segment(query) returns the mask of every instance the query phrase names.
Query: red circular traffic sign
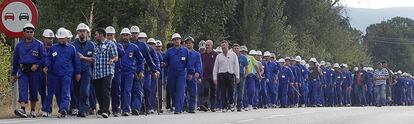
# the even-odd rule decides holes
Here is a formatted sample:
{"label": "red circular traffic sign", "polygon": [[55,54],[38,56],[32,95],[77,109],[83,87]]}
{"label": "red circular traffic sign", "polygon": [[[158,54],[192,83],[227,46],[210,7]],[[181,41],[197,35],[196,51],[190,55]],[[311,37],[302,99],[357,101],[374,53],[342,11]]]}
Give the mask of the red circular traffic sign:
{"label": "red circular traffic sign", "polygon": [[23,37],[23,33],[22,29],[25,24],[30,22],[31,23],[35,26],[37,25],[38,19],[38,14],[36,6],[35,6],[31,0],[4,0],[0,5],[1,21],[0,25],[0,29],[6,36],[15,38],[22,37]]}

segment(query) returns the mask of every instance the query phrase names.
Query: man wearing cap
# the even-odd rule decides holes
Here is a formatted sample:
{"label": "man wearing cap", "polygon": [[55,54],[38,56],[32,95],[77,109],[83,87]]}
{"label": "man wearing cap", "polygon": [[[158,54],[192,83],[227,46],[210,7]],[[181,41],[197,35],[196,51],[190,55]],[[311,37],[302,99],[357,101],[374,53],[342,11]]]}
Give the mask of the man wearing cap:
{"label": "man wearing cap", "polygon": [[[152,74],[151,77],[157,79],[158,79],[159,76],[160,66],[159,60],[155,52],[155,49],[147,44],[146,45],[146,41],[147,35],[143,32],[136,32],[140,30],[132,30],[134,26],[131,29],[132,38],[131,36],[131,42],[137,45],[141,53],[144,57],[145,60],[144,69],[145,72],[149,72]],[[133,86],[132,107],[132,115],[138,115],[141,110],[142,105],[143,91],[142,85],[141,83],[144,79],[141,80],[135,79]]]}
{"label": "man wearing cap", "polygon": [[45,64],[44,72],[51,74],[48,78],[50,82],[48,86],[48,94],[46,102],[41,111],[47,112],[49,116],[52,111],[52,104],[53,96],[56,95],[56,100],[58,104],[60,116],[58,116],[63,118],[67,116],[69,109],[71,97],[70,96],[70,87],[72,82],[72,78],[75,77],[76,82],[80,81],[81,77],[81,65],[79,55],[76,49],[73,45],[69,43],[70,37],[69,39],[69,34],[65,28],[59,28],[56,35],[58,39],[58,44],[53,45],[49,50]]}
{"label": "man wearing cap", "polygon": [[[41,73],[39,78],[41,79],[41,80],[39,84],[39,94],[41,98],[41,105],[44,105],[45,103],[46,95],[47,89],[46,91],[47,85],[47,77],[45,73]],[[43,42],[45,50],[45,53],[48,53],[49,48],[51,47],[53,43],[53,39],[55,36],[52,30],[48,29],[45,29],[42,36],[43,36]],[[47,115],[47,112],[43,112],[44,115],[41,115],[47,117],[51,115]],[[42,69],[45,67],[43,63],[40,67],[40,69],[44,70]]]}
{"label": "man wearing cap", "polygon": [[236,43],[237,44],[233,44],[233,46],[232,50],[237,54],[239,63],[239,67],[240,71],[239,70],[240,79],[240,83],[238,84],[236,84],[236,103],[236,107],[238,112],[241,112],[243,106],[242,104],[244,93],[244,88],[245,82],[244,84],[245,79],[244,72],[245,74],[245,70],[247,70],[248,65],[248,61],[245,55],[241,54],[240,50],[241,51],[246,52],[248,51],[246,46],[240,46],[240,45]]}
{"label": "man wearing cap", "polygon": [[342,88],[342,84],[343,80],[342,76],[343,76],[342,72],[338,63],[335,63],[333,67],[334,67],[333,79],[334,93],[334,101],[333,99],[334,105],[338,106],[342,106],[343,105]]}
{"label": "man wearing cap", "polygon": [[73,91],[74,91],[72,97],[71,96],[72,101],[77,101],[77,103],[73,106],[71,107],[74,107],[77,112],[78,108],[80,112],[72,113],[73,114],[79,113],[76,115],[79,117],[86,117],[87,113],[88,111],[89,113],[89,93],[92,77],[92,63],[94,63],[93,52],[95,48],[95,44],[91,41],[87,40],[90,29],[89,28],[86,24],[82,23],[80,23],[77,27],[77,34],[79,38],[76,38],[72,44],[76,49],[78,53],[77,53],[81,61],[81,77],[82,77],[79,82],[74,82]]}
{"label": "man wearing cap", "polygon": [[186,80],[189,80],[193,78],[191,75],[195,73],[194,64],[190,58],[188,49],[185,48],[181,46],[181,36],[177,33],[176,33],[172,35],[172,42],[173,40],[174,47],[168,49],[165,56],[164,61],[165,66],[168,67],[168,87],[170,94],[173,99],[174,105],[175,107],[174,114],[181,114],[183,111],[184,98],[185,92],[185,88]]}
{"label": "man wearing cap", "polygon": [[[213,41],[211,40],[207,40],[205,45],[206,49],[205,53],[202,53],[201,55],[201,59],[203,63],[202,66],[203,73],[202,76],[201,91],[202,89],[201,93],[202,93],[200,110],[203,111],[208,111],[209,107],[212,112],[215,112],[216,98],[216,84],[213,83],[213,71],[214,63],[218,54],[214,51],[213,50]],[[210,103],[210,106],[207,104]]]}
{"label": "man wearing cap", "polygon": [[342,89],[343,93],[342,91],[343,97],[343,104],[347,106],[350,106],[351,102],[350,103],[351,97],[351,87],[353,83],[352,76],[352,72],[349,71],[348,66],[347,64],[343,64],[342,69],[343,76],[342,79],[343,77]]}
{"label": "man wearing cap", "polygon": [[318,106],[321,107],[322,105],[320,94],[320,91],[319,93],[321,86],[320,81],[321,81],[320,77],[323,76],[323,73],[321,69],[317,66],[317,62],[316,58],[311,58],[309,64],[310,65],[309,69],[310,73],[308,78],[309,80],[310,87],[311,93],[310,91],[311,96],[310,97],[311,105],[314,107]]}
{"label": "man wearing cap", "polygon": [[[109,110],[111,95],[111,90],[112,80],[115,73],[115,64],[118,60],[118,55],[117,46],[106,38],[106,33],[104,29],[97,29],[95,32],[95,39],[96,39],[98,43],[94,51],[94,57],[95,59],[93,71],[93,84],[99,106],[98,115],[102,116],[104,118],[108,118],[109,116]],[[114,109],[117,107],[113,108]]]}
{"label": "man wearing cap", "polygon": [[267,108],[269,104],[273,107],[275,107],[277,98],[275,90],[274,91],[275,85],[275,80],[279,69],[276,63],[271,60],[271,53],[268,51],[266,51],[263,56],[264,56],[264,61],[263,59],[262,63],[264,67],[264,79],[262,79],[262,88],[267,90],[268,92],[267,97],[263,99],[265,104],[264,108]]}
{"label": "man wearing cap", "polygon": [[43,44],[38,40],[34,37],[34,33],[35,29],[33,25],[29,23],[24,25],[23,30],[24,34],[24,38],[20,39],[19,43],[17,44],[13,54],[13,58],[12,63],[13,67],[12,69],[11,80],[14,84],[18,79],[19,101],[21,108],[14,111],[15,115],[23,118],[27,117],[26,110],[25,110],[28,103],[30,101],[31,110],[30,117],[36,117],[35,109],[38,98],[38,89],[40,81],[41,71],[39,67],[43,64],[45,57],[45,49]]}
{"label": "man wearing cap", "polygon": [[202,66],[201,57],[200,53],[196,51],[193,49],[194,45],[194,40],[193,38],[189,36],[184,41],[188,50],[189,50],[189,59],[192,59],[194,63],[191,64],[189,64],[194,66],[195,71],[192,75],[193,78],[186,81],[186,93],[185,104],[184,106],[188,107],[188,112],[191,113],[195,113],[195,109],[197,92],[197,84],[200,83],[201,83],[200,76],[202,73]]}
{"label": "man wearing cap", "polygon": [[129,41],[131,33],[130,32],[128,28],[123,28],[120,34],[122,37],[121,43],[123,46],[125,53],[120,59],[122,60],[120,64],[122,66],[121,69],[122,74],[121,79],[121,104],[122,116],[129,116],[131,113],[131,99],[133,87],[132,87],[134,82],[134,78],[142,79],[144,76],[144,58],[140,52],[138,47],[134,44]]}
{"label": "man wearing cap", "polygon": [[294,75],[292,71],[289,66],[289,64],[284,60],[286,59],[281,58],[280,60],[279,58],[279,63],[283,66],[281,66],[278,74],[279,84],[279,97],[281,104],[281,108],[287,108],[289,104],[289,99],[288,94],[289,86],[291,82],[294,82]]}

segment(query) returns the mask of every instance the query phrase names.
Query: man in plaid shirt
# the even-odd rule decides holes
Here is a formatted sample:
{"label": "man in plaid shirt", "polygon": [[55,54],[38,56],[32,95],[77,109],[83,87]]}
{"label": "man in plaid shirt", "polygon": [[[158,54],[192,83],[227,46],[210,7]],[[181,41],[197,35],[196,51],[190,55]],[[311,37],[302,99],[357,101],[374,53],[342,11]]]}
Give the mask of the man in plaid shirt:
{"label": "man in plaid shirt", "polygon": [[97,29],[95,33],[95,37],[98,43],[97,46],[94,51],[94,55],[95,59],[93,73],[93,85],[95,89],[96,96],[99,104],[99,108],[98,115],[102,116],[104,118],[108,118],[109,114],[110,96],[110,92],[112,79],[115,72],[115,64],[114,64],[118,59],[117,47],[114,43],[107,40],[106,39],[106,33],[104,29]]}

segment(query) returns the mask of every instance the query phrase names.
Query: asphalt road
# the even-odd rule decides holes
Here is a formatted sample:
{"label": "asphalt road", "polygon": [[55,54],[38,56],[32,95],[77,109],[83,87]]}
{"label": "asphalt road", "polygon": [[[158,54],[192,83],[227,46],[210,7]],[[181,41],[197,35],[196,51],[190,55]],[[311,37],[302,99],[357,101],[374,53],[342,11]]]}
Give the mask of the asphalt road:
{"label": "asphalt road", "polygon": [[190,114],[186,113],[179,115],[175,115],[171,113],[164,113],[160,115],[137,116],[121,117],[111,117],[107,119],[99,118],[95,116],[91,116],[84,118],[69,117],[64,119],[60,119],[56,117],[48,118],[8,119],[0,120],[0,124],[273,124],[277,123],[282,124],[414,124],[414,107],[383,107],[379,108],[375,107],[342,107],[340,108],[300,108],[278,109],[264,109],[245,112],[214,112],[216,113],[208,112],[199,112],[195,114]]}

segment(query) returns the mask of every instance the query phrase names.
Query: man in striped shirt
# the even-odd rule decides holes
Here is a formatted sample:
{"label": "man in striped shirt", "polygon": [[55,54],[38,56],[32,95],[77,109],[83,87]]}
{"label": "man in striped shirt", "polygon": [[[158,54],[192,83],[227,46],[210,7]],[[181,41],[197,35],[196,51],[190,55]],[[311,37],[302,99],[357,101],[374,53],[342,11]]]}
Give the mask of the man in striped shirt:
{"label": "man in striped shirt", "polygon": [[385,90],[386,92],[386,81],[389,77],[389,73],[387,69],[382,66],[382,63],[378,63],[377,65],[378,67],[379,68],[374,71],[374,81],[375,87],[376,101],[377,107],[382,107],[380,106],[385,105],[386,95]]}
{"label": "man in striped shirt", "polygon": [[99,108],[98,115],[100,115],[104,118],[108,118],[109,114],[110,96],[110,92],[112,79],[115,72],[115,63],[118,59],[117,47],[116,46],[113,42],[108,41],[106,38],[106,33],[104,29],[97,29],[95,33],[95,37],[98,43],[97,46],[94,51],[94,55],[95,59],[93,73],[93,85],[95,89],[96,96],[99,104]]}

